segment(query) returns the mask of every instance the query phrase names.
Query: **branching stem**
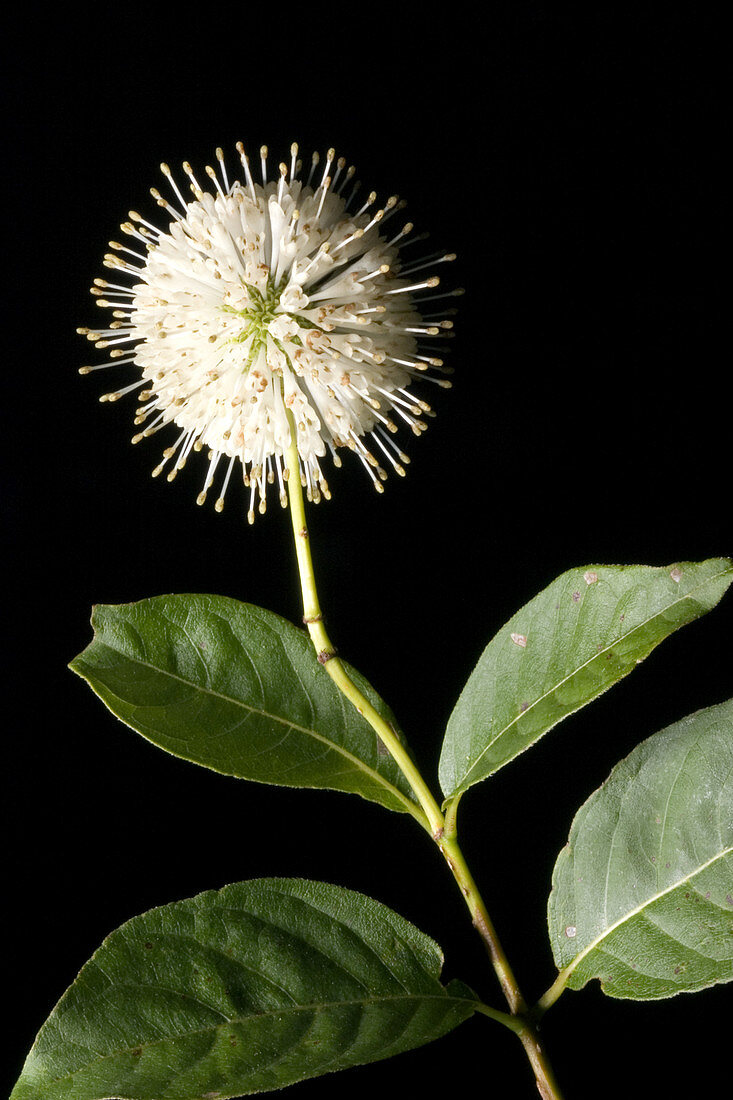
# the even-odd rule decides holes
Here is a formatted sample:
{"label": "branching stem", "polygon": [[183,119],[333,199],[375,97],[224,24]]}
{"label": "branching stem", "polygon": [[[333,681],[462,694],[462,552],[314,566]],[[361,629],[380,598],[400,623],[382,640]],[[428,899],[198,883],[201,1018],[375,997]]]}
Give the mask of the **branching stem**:
{"label": "branching stem", "polygon": [[461,891],[475,927],[485,945],[512,1015],[501,1013],[482,1005],[477,1010],[509,1027],[520,1038],[533,1069],[539,1093],[544,1100],[563,1100],[537,1035],[534,1023],[527,1013],[527,1006],[483,901],[460,848],[456,833],[457,799],[450,804],[445,818],[431,791],[393,727],[381,716],[354,683],[336,652],[324,624],[315,580],[300,472],[296,425],[288,411],[291,434],[287,463],[288,475],[288,496],[303,602],[303,619],[313,643],[318,659],[339,689],[373,728],[408,780],[419,805],[406,802],[405,806],[432,837],[442,853]]}

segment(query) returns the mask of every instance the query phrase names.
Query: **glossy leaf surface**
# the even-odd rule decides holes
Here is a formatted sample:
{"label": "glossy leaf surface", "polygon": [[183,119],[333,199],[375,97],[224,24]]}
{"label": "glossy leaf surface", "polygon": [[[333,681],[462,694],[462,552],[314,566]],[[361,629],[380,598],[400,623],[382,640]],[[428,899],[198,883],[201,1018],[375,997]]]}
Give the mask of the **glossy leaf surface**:
{"label": "glossy leaf surface", "polygon": [[473,994],[459,983],[440,985],[442,956],[437,944],[386,907],[365,896],[334,886],[302,880],[266,879],[240,883],[153,910],[132,919],[107,938],[60,1001],[39,1034],[10,1100],[219,1100],[282,1087],[297,1081],[388,1057],[438,1038],[473,1013]]}
{"label": "glossy leaf surface", "polygon": [[613,770],[607,782],[588,799],[572,823],[568,844],[557,859],[549,905],[549,925],[554,957],[570,988],[579,989],[592,978],[599,978],[605,993],[620,998],[655,999],[733,979],[733,701],[696,713],[647,739]]}
{"label": "glossy leaf surface", "polygon": [[720,599],[733,579],[733,565],[728,559],[713,559],[700,563],[680,563],[662,568],[642,566],[587,566],[565,572],[517,613],[488,645],[466,685],[449,720],[440,763],[440,781],[446,798],[454,797],[507,764],[568,715],[590,702],[626,675],[672,632],[709,611]]}
{"label": "glossy leaf surface", "polygon": [[[94,640],[69,666],[86,680],[114,714],[153,743],[175,755],[231,776],[288,786],[329,788],[356,793],[393,810],[405,810],[412,799],[409,785],[373,730],[339,691],[317,659],[306,633],[271,612],[224,597],[205,595],[169,595],[120,606],[97,606],[93,614]],[[357,672],[349,670],[356,683],[384,718],[393,722],[391,711]]]}

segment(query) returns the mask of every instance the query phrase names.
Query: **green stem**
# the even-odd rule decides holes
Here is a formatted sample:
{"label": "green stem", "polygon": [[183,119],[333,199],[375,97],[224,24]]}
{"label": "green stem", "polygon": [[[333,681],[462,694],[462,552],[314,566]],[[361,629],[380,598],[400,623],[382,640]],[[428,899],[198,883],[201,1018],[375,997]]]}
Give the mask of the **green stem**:
{"label": "green stem", "polygon": [[538,1089],[544,1100],[561,1100],[561,1096],[539,1043],[533,1023],[525,1014],[527,1007],[480,894],[459,846],[455,832],[456,800],[445,818],[423,777],[392,727],[376,710],[352,681],[338,656],[325,627],[315,580],[300,472],[296,427],[292,414],[288,412],[291,440],[287,455],[287,481],[290,510],[303,602],[303,620],[308,630],[319,660],[339,689],[373,728],[406,777],[419,804],[419,808],[406,802],[406,807],[433,838],[443,855],[460,889],[474,924],[485,945],[511,1011],[511,1017],[484,1006],[478,1010],[500,1022],[517,1021],[511,1027],[521,1040],[534,1070]]}
{"label": "green stem", "polygon": [[501,1024],[520,1037],[525,1027],[523,1020],[520,1018],[492,1008],[482,1002],[472,1002],[476,1011]]}
{"label": "green stem", "polygon": [[568,976],[566,971],[561,971],[555,981],[538,1001],[532,1010],[532,1014],[535,1019],[540,1019],[543,1014],[556,1002],[566,987]]}
{"label": "green stem", "polygon": [[521,1015],[526,1012],[527,1006],[477,886],[470,871],[456,838],[447,838],[443,836],[436,841],[461,891],[472,918],[473,925],[483,941],[511,1012],[515,1015]]}
{"label": "green stem", "polygon": [[534,1072],[537,1089],[543,1100],[563,1100],[561,1092],[545,1050],[538,1037],[536,1028],[528,1022],[519,1035],[521,1041]]}
{"label": "green stem", "polygon": [[[406,807],[427,831],[434,835],[443,825],[442,814],[421,774],[391,725],[381,716],[352,681],[338,656],[325,627],[316,588],[299,466],[297,447],[292,442],[288,452],[288,497],[303,599],[303,620],[308,630],[319,660],[339,689],[373,728],[408,780],[420,804],[421,810],[406,802]],[[291,439],[295,440],[295,426],[291,421]]]}

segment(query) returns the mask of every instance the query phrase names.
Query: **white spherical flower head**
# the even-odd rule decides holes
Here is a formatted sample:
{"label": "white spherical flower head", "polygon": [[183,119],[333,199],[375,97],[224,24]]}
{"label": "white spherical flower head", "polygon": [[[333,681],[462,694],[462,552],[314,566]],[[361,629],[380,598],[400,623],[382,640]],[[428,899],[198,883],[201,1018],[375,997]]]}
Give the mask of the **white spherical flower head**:
{"label": "white spherical flower head", "polygon": [[121,228],[134,247],[113,242],[104,264],[132,280],[130,285],[98,279],[92,289],[99,306],[111,309],[114,320],[106,330],[78,330],[109,352],[109,361],[81,372],[125,364],[142,372],[142,378],[100,398],[111,401],[140,388],[135,442],[173,423],[180,432],[154,471],[173,479],[193,451],[208,450],[208,465],[199,504],[217,482],[216,510],[221,510],[234,465],[239,460],[249,496],[248,519],[265,510],[267,485],[277,482],[281,503],[287,503],[288,454],[294,432],[301,479],[313,501],[330,495],[321,463],[328,451],[339,466],[338,448],[354,450],[380,492],[389,466],[402,475],[407,457],[392,439],[401,421],[419,435],[431,408],[408,388],[417,376],[447,387],[440,343],[452,326],[445,311],[422,313],[423,303],[452,296],[433,291],[440,279],[430,269],[455,257],[450,253],[404,262],[402,250],[413,241],[410,222],[397,227],[391,221],[404,205],[395,195],[380,205],[374,192],[360,203],[353,170],[330,149],[322,169],[314,153],[306,181],[301,180],[297,146],[291,146],[291,164],[280,164],[275,179],[268,180],[266,146],[260,150],[261,184],[253,180],[249,159],[239,144],[244,182],[230,182],[222,151],[217,149],[218,171],[206,167],[214,188],[204,191],[188,162],[183,165],[194,198],[186,200],[166,164],[161,166],[175,196],[175,206],[152,189],[153,196],[171,219],[163,231],[133,211]]}

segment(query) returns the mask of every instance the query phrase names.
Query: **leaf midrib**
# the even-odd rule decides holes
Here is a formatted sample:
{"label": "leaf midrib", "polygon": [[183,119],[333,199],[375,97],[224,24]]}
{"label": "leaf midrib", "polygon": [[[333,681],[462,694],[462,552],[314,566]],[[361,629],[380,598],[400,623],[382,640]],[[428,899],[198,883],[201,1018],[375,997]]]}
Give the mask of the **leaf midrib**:
{"label": "leaf midrib", "polygon": [[305,1012],[316,1012],[348,1007],[368,1006],[393,1002],[439,1001],[452,1005],[476,1005],[477,1001],[466,997],[456,997],[446,992],[427,994],[413,993],[382,995],[366,998],[336,1001],[315,1002],[307,1004],[287,1006],[229,1018],[225,1022],[198,1028],[192,1028],[180,1035],[173,1035],[146,1042],[135,1043],[132,1047],[120,1048],[108,1054],[90,1061],[62,1077],[54,1077],[50,1079],[54,1085],[73,1080],[77,1075],[93,1066],[97,1066],[111,1059],[130,1054],[134,1051],[149,1050],[157,1046],[199,1035],[246,1023],[252,1020]]}
{"label": "leaf midrib", "polygon": [[[414,807],[410,799],[380,774],[340,745],[309,727],[305,727],[264,710],[250,705],[239,699],[233,698],[211,688],[197,684],[140,658],[133,658],[98,638],[99,643],[130,662],[149,669],[184,685],[251,713],[278,723],[288,730],[294,730],[312,738],[334,750],[355,766],[393,794],[413,813]],[[109,687],[104,685],[109,694],[127,707],[134,706],[125,700]],[[70,664],[73,669],[78,670],[78,663],[84,659],[82,655]],[[91,679],[85,676],[90,685],[94,689]]]}
{"label": "leaf midrib", "polygon": [[584,958],[594,950],[618,928],[640,914],[662,898],[689,882],[709,867],[733,852],[733,846],[728,846],[695,869],[658,893],[648,898],[641,904],[634,909],[629,911],[608,927],[578,954],[571,963],[560,971],[559,977],[566,981]]}
{"label": "leaf midrib", "polygon": [[[465,772],[463,781],[450,797],[454,797],[467,781],[486,753],[521,719],[584,669],[599,659],[613,647],[626,640],[658,618],[665,612],[690,598],[701,589],[731,572],[729,567],[706,579],[686,593],[624,634],[619,635],[602,649],[593,654],[589,659],[578,665],[567,675],[551,686],[547,691],[531,702],[527,708],[518,714],[497,733],[478,755]],[[581,703],[575,710],[580,709]]]}

